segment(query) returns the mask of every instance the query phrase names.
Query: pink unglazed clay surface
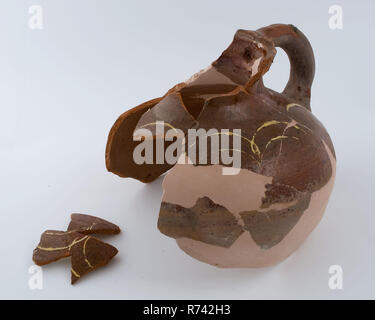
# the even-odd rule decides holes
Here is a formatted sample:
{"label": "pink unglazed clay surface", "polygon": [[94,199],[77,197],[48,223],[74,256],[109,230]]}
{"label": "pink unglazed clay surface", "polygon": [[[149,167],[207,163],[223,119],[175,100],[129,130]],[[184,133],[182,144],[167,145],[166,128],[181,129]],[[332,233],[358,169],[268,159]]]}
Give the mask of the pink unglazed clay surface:
{"label": "pink unglazed clay surface", "polygon": [[[243,224],[238,212],[252,210],[260,210],[261,200],[265,191],[265,184],[271,183],[273,177],[267,177],[242,169],[238,175],[228,176],[222,175],[221,166],[217,165],[209,166],[194,166],[190,164],[177,164],[167,175],[163,183],[163,201],[187,207],[192,207],[198,198],[206,196],[218,204],[224,206],[235,215],[241,225]],[[295,251],[321,220],[334,184],[336,162],[329,148],[325,145],[332,167],[332,176],[326,185],[312,194],[310,204],[297,223],[281,242],[269,249],[261,249],[254,241],[249,232],[244,232],[229,249],[186,238],[176,238],[177,243],[182,250],[191,256],[203,262],[224,268],[235,267],[264,267],[279,263]],[[272,206],[275,210],[283,208],[292,204],[279,203]]]}

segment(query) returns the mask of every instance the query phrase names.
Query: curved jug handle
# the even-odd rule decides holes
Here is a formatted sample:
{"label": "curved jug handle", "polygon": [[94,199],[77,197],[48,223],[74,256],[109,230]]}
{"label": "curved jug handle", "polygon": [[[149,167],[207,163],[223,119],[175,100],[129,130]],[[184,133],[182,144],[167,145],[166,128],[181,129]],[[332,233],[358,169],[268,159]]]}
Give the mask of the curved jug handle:
{"label": "curved jug handle", "polygon": [[275,24],[256,30],[260,33],[264,35],[274,42],[275,47],[281,47],[287,54],[291,65],[290,76],[287,85],[282,93],[292,100],[304,106],[309,110],[311,110],[310,106],[311,88],[315,71],[315,63],[313,51],[309,41],[304,34],[293,25]]}

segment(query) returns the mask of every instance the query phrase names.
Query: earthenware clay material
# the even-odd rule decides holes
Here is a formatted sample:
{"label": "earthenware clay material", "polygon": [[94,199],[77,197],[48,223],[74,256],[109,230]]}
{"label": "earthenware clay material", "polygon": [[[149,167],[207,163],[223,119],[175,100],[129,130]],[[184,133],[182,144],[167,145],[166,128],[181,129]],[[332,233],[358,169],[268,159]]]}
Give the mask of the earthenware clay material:
{"label": "earthenware clay material", "polygon": [[49,230],[45,231],[41,236],[39,244],[33,251],[33,261],[38,265],[42,266],[70,256],[71,258],[71,283],[73,284],[83,276],[92,271],[109,263],[118,252],[116,248],[90,235],[93,234],[119,234],[120,228],[116,225],[103,219],[89,215],[75,213],[71,215],[71,221],[68,227],[67,231]]}
{"label": "earthenware clay material", "polygon": [[[295,26],[277,24],[254,31],[238,30],[235,35],[233,41],[220,57],[207,68],[169,90],[164,96],[147,102],[126,112],[116,121],[109,135],[106,153],[106,163],[108,170],[122,177],[131,177],[148,183],[170,169],[163,182],[163,197],[159,215],[158,228],[163,234],[175,238],[180,248],[196,259],[220,267],[260,267],[272,265],[283,260],[297,249],[319,222],[323,214],[333,187],[336,163],[333,145],[325,128],[311,112],[310,105],[311,88],[315,67],[313,51],[307,38]],[[153,133],[153,144],[157,143],[155,127],[156,121],[164,121],[169,127],[181,129],[185,135],[190,128],[241,130],[241,167],[238,175],[222,175],[223,163],[191,164],[183,153],[178,164],[135,164],[133,160],[133,149],[141,142],[132,140],[135,129],[148,127]],[[283,92],[278,93],[264,86],[262,76],[269,70],[276,52],[276,47],[282,48],[288,55],[291,65],[290,78]]]}

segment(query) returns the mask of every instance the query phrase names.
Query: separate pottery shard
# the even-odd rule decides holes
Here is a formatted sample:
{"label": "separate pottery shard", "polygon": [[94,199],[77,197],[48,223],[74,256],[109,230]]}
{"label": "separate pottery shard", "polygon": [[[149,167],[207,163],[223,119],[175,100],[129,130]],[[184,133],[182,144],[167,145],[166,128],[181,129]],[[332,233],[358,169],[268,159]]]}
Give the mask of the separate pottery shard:
{"label": "separate pottery shard", "polygon": [[198,199],[195,205],[191,208],[187,208],[171,203],[162,202],[159,216],[158,225],[159,230],[166,235],[175,238],[180,238],[184,237],[223,247],[230,247],[240,235],[243,231],[233,214],[224,207],[215,203],[207,197],[203,197]]}
{"label": "separate pottery shard", "polygon": [[32,259],[37,265],[42,266],[67,257],[71,256],[71,280],[72,284],[84,275],[100,267],[105,265],[117,254],[118,250],[114,247],[100,240],[89,235],[94,233],[101,234],[116,234],[120,232],[120,227],[107,221],[93,216],[82,214],[72,214],[70,223],[67,231],[47,230],[41,236],[40,242],[34,250]]}
{"label": "separate pottery shard", "polygon": [[118,226],[103,219],[89,215],[75,213],[71,215],[71,221],[68,227],[68,231],[77,231],[83,234],[116,234],[120,233],[120,229]]}
{"label": "separate pottery shard", "polygon": [[97,268],[105,265],[117,254],[118,250],[114,247],[91,236],[74,231],[63,231],[47,230],[42,234],[40,242],[33,253],[33,261],[38,265],[42,266],[67,257],[71,256],[72,271],[72,284],[77,281],[80,277]]}
{"label": "separate pottery shard", "polygon": [[250,233],[254,241],[263,249],[268,249],[279,243],[290,231],[297,223],[301,217],[304,211],[308,208],[312,194],[306,194],[298,200],[296,204],[280,210],[276,210],[272,209],[267,211],[249,211],[240,213],[245,225],[244,229]]}
{"label": "separate pottery shard", "polygon": [[48,264],[66,257],[70,256],[70,252],[71,248],[86,236],[82,234],[77,232],[68,232],[52,230],[46,230],[41,236],[38,246],[34,249],[32,258],[35,263],[40,266]]}
{"label": "separate pottery shard", "polygon": [[101,241],[94,237],[88,236],[83,240],[78,243],[71,248],[71,283],[73,284],[84,275],[96,269],[109,263],[109,261],[119,252],[116,248],[108,244]]}
{"label": "separate pottery shard", "polygon": [[133,141],[133,133],[139,120],[144,113],[159,102],[163,98],[157,98],[144,103],[122,114],[117,120],[113,126],[109,134],[106,150],[106,164],[107,170],[116,174],[122,177],[130,177],[135,178],[143,182],[150,182],[154,180],[173,166],[167,163],[163,164],[147,164],[147,163],[140,165],[134,162],[133,155],[134,150],[141,141]]}

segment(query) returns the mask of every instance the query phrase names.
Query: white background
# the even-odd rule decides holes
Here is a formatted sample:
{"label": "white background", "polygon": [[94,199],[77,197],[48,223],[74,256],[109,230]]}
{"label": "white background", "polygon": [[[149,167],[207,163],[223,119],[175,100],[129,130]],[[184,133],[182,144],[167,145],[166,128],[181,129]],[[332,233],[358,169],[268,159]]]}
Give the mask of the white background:
{"label": "white background", "polygon": [[[0,298],[43,299],[111,298],[116,299],[235,299],[318,298],[322,299],[375,298],[375,258],[374,165],[375,110],[374,101],[374,1],[198,1],[144,1],[86,0],[42,1],[2,0],[0,4],[0,136],[1,163],[0,195]],[[148,185],[129,179],[121,179],[105,170],[104,155],[107,135],[116,118],[123,112],[145,101],[164,94],[170,87],[210,64],[229,44],[237,28],[253,30],[274,23],[293,23],[307,35],[314,49],[316,60],[316,76],[312,90],[312,111],[328,129],[336,148],[338,163],[336,184],[323,220],[297,252],[278,266],[262,269],[220,269],[198,262],[179,250],[174,240],[159,233],[156,226],[161,194],[161,178]],[[70,286],[70,265],[68,259],[44,267],[44,290],[29,290],[28,283],[32,252],[46,228],[62,230],[67,226],[71,212],[94,214],[116,223],[124,230],[122,234],[104,239],[118,248],[120,252],[107,267],[86,276],[74,286]],[[280,91],[286,83],[290,70],[285,53],[279,52],[265,80],[267,86]],[[333,264],[342,266],[344,273],[344,290],[330,290],[328,286],[328,267]],[[329,16],[328,9],[331,4],[341,4],[344,14],[344,29],[332,31],[328,25]],[[29,7],[34,4],[43,5],[44,30],[28,29]]]}

